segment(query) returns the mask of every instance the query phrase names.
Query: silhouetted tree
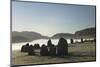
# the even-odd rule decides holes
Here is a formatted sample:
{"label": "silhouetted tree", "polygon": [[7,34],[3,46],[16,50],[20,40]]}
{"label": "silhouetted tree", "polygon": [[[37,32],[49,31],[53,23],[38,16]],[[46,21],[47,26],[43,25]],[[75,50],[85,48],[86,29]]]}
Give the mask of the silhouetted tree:
{"label": "silhouetted tree", "polygon": [[29,48],[29,43],[27,43],[27,44],[22,46],[21,51],[22,52],[28,52]]}
{"label": "silhouetted tree", "polygon": [[29,46],[28,55],[35,55],[34,48],[35,47],[31,45]]}
{"label": "silhouetted tree", "polygon": [[57,46],[57,55],[61,56],[68,55],[68,44],[66,40],[67,39],[61,38],[60,39]]}
{"label": "silhouetted tree", "polygon": [[73,39],[70,39],[71,43],[72,45],[73,43]]}
{"label": "silhouetted tree", "polygon": [[48,49],[46,45],[45,47],[44,43],[40,49],[40,55],[43,56],[47,56],[48,54]]}

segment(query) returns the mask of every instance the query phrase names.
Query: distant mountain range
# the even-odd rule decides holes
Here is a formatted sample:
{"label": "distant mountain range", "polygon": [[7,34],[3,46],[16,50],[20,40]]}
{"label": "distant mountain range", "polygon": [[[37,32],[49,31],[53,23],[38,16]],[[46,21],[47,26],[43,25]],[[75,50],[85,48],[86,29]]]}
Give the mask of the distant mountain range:
{"label": "distant mountain range", "polygon": [[24,42],[28,42],[39,39],[50,39],[48,38],[57,39],[62,37],[65,38],[93,38],[97,35],[95,34],[96,32],[95,28],[88,28],[78,31],[76,31],[75,34],[67,33],[58,33],[54,35],[51,37],[46,36],[42,35],[39,33],[35,32],[31,32],[27,31],[19,32],[16,31],[12,32],[12,41],[13,43]]}

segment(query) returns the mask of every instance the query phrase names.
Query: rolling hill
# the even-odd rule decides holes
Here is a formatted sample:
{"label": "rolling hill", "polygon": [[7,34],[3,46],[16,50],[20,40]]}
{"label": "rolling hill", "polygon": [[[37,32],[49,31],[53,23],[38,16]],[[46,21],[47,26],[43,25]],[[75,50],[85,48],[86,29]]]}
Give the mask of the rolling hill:
{"label": "rolling hill", "polygon": [[24,41],[28,42],[34,40],[43,38],[46,39],[49,37],[45,36],[44,36],[38,33],[34,32],[25,31],[21,32],[14,31],[13,33],[12,31],[12,41],[13,43],[20,42],[26,42]]}
{"label": "rolling hill", "polygon": [[12,41],[13,43],[24,42],[28,42],[39,39],[49,39],[49,38],[53,39],[57,39],[62,37],[65,38],[95,38],[96,34],[95,35],[96,31],[96,30],[93,26],[92,28],[88,28],[80,30],[75,32],[75,34],[67,33],[59,33],[55,34],[51,37],[46,36],[42,35],[39,33],[35,32],[31,32],[27,31],[19,32],[16,31],[12,32]]}

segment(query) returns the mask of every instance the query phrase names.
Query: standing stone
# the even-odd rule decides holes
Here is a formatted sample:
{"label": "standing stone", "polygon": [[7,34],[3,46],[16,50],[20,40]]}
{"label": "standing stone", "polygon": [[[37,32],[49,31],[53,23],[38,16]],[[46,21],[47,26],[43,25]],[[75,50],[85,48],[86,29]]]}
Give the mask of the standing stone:
{"label": "standing stone", "polygon": [[34,48],[35,47],[31,45],[29,46],[28,55],[35,55]]}
{"label": "standing stone", "polygon": [[38,44],[34,44],[34,49],[40,49],[40,45]]}
{"label": "standing stone", "polygon": [[72,45],[73,43],[73,39],[70,39],[71,43]]}
{"label": "standing stone", "polygon": [[81,43],[83,43],[83,38],[81,38]]}
{"label": "standing stone", "polygon": [[22,52],[28,52],[29,48],[29,43],[27,43],[27,44],[22,46],[21,51]]}
{"label": "standing stone", "polygon": [[57,55],[60,56],[68,55],[68,44],[66,40],[67,39],[61,38],[60,39],[57,46]]}
{"label": "standing stone", "polygon": [[52,46],[52,44],[51,40],[48,40],[47,45],[48,47]]}
{"label": "standing stone", "polygon": [[48,49],[46,45],[45,47],[44,43],[40,49],[40,55],[43,56],[47,56],[48,54]]}
{"label": "standing stone", "polygon": [[51,47],[50,45],[49,55],[51,56],[55,56],[56,54],[56,46],[54,46],[53,43]]}

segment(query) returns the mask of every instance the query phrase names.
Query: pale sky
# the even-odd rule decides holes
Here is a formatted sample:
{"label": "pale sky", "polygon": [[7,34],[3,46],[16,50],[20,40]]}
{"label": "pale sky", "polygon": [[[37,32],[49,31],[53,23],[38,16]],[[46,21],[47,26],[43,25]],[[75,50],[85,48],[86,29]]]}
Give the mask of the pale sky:
{"label": "pale sky", "polygon": [[12,4],[12,31],[30,31],[37,32],[43,35],[47,36],[51,36],[57,33],[74,33],[76,31],[87,28],[91,27],[95,27],[95,6],[85,6],[75,5],[71,5],[65,4],[67,5],[61,4],[55,4],[41,3],[27,2],[23,2],[13,1]]}

